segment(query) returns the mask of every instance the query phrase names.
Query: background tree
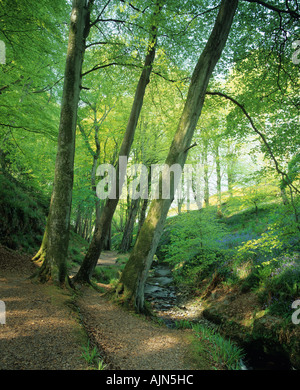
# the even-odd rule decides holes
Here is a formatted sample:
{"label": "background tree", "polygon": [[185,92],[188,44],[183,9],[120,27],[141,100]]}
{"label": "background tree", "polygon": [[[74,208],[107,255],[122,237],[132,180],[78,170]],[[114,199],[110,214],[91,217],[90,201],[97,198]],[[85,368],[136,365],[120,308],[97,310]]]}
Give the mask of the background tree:
{"label": "background tree", "polygon": [[77,117],[77,113],[81,83],[81,77],[83,58],[85,47],[85,42],[89,32],[90,26],[90,15],[92,2],[87,3],[82,0],[74,0],[72,6],[71,19],[65,73],[58,140],[58,144],[53,188],[49,213],[45,232],[41,248],[34,259],[43,262],[41,267],[38,272],[38,278],[43,281],[51,279],[63,286],[67,276],[67,269],[66,262],[69,238],[70,217],[72,198],[74,161],[75,149],[75,140]]}
{"label": "background tree", "polygon": [[[219,59],[226,43],[238,2],[229,2],[225,0],[221,4],[218,16],[215,23],[214,28],[202,53],[194,70],[185,106],[165,164],[169,167],[176,163],[183,167],[186,159],[186,154],[191,142],[194,131],[201,113],[202,108],[208,83],[215,66]],[[158,199],[153,201],[146,219],[140,232],[139,236],[124,270],[121,277],[119,285],[117,289],[118,294],[123,293],[126,299],[133,302],[135,309],[139,312],[144,310],[144,286],[162,230],[168,211],[174,197],[174,185],[179,184],[174,182],[174,177],[172,180],[172,194],[169,199]],[[166,172],[164,172],[161,180],[166,180]]]}
{"label": "background tree", "polygon": [[143,101],[147,85],[150,80],[150,76],[155,56],[155,52],[157,36],[157,30],[159,23],[159,15],[162,5],[156,2],[153,14],[153,20],[151,25],[149,43],[146,50],[145,62],[137,87],[128,122],[119,153],[119,160],[117,164],[116,175],[117,179],[115,183],[115,196],[107,199],[105,206],[102,212],[101,217],[97,225],[90,245],[87,253],[83,261],[79,270],[72,281],[75,285],[89,282],[99,258],[107,233],[107,229],[111,223],[113,215],[117,206],[120,194],[119,189],[122,188],[126,172],[122,172],[125,168],[120,166],[120,157],[124,157],[128,158],[133,140],[139,117],[143,105]]}

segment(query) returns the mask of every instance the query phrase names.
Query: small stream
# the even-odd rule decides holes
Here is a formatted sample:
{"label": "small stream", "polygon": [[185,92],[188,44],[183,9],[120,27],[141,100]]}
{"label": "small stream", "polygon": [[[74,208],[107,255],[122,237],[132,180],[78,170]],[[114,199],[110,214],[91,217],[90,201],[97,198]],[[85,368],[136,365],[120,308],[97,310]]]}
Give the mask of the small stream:
{"label": "small stream", "polygon": [[[175,327],[175,323],[178,319],[175,314],[175,310],[179,307],[180,309],[181,300],[176,291],[173,281],[171,269],[167,263],[153,263],[149,273],[145,287],[145,298],[152,306],[153,310],[159,318],[163,320],[168,327],[173,328]],[[282,359],[282,357],[277,358],[268,356],[261,352],[262,353],[257,352],[256,345],[254,349],[250,344],[247,348],[243,348],[247,354],[246,363],[242,362],[242,369],[247,370],[291,370],[292,368],[288,362]],[[197,321],[214,328],[216,325],[205,319],[194,317]],[[184,318],[189,320],[187,314]]]}
{"label": "small stream", "polygon": [[176,291],[176,289],[173,283],[173,279],[171,269],[167,263],[154,263],[149,273],[149,275],[145,287],[145,298],[151,305],[153,310],[159,318],[163,320],[168,327],[173,328],[175,327],[177,321],[184,319],[204,323],[208,326],[213,327],[217,326],[204,318],[197,318],[197,314],[186,308],[182,302],[181,293]]}
{"label": "small stream", "polygon": [[168,265],[169,264],[156,264],[151,268],[145,287],[145,299],[150,302],[155,313],[165,321],[167,326],[171,327],[175,325],[175,320],[167,319],[164,313],[168,313],[173,307],[177,305],[177,297],[175,287],[172,283],[173,282],[172,273]]}

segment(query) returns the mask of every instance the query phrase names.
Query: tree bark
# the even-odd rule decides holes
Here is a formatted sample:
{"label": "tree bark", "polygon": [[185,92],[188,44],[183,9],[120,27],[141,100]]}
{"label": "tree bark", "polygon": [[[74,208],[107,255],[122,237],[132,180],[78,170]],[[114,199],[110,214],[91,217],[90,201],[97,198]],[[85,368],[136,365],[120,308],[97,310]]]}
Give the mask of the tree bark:
{"label": "tree bark", "polygon": [[121,243],[119,253],[124,253],[128,252],[131,246],[132,242],[133,231],[135,222],[139,207],[140,199],[140,198],[136,199],[133,199],[131,203],[129,215],[126,223]]}
{"label": "tree bark", "polygon": [[204,142],[203,154],[204,172],[204,199],[205,207],[208,207],[209,205],[209,187],[208,168],[208,140],[205,139]]}
{"label": "tree bark", "polygon": [[108,231],[105,239],[103,249],[109,251],[111,250],[111,222],[108,228]]}
{"label": "tree bark", "polygon": [[[194,131],[201,113],[209,80],[225,46],[231,27],[234,15],[238,4],[238,0],[222,0],[218,15],[213,30],[193,72],[187,98],[180,121],[167,157],[166,162],[167,168],[176,163],[183,167],[185,163],[187,155],[187,151],[190,146]],[[134,306],[137,312],[141,312],[145,311],[144,299],[144,286],[163,228],[167,214],[174,197],[175,188],[178,183],[174,183],[174,177],[171,177],[172,189],[170,199],[156,199],[152,201],[147,217],[143,225],[137,240],[122,274],[118,285],[116,289],[117,294],[123,294],[123,299]],[[166,179],[167,169],[162,174],[162,180]]]}
{"label": "tree bark", "polygon": [[194,199],[196,203],[198,211],[202,209],[201,187],[200,182],[198,177],[199,173],[200,172],[194,173],[196,172],[192,172],[192,187]]}
{"label": "tree bark", "polygon": [[232,197],[233,192],[234,182],[233,164],[232,162],[228,162],[227,165],[227,179],[228,191]]}
{"label": "tree bark", "polygon": [[[99,222],[96,227],[92,240],[82,264],[79,270],[72,280],[75,286],[90,283],[90,279],[96,266],[103,247],[106,236],[119,200],[119,194],[120,182],[122,183],[126,174],[121,170],[118,162],[116,172],[116,195],[114,199],[108,198],[102,211]],[[155,57],[157,34],[157,17],[162,7],[161,5],[157,4],[154,13],[154,20],[151,29],[149,44],[142,72],[137,86],[133,103],[129,119],[119,154],[119,157],[128,157],[129,155],[135,132],[142,107],[146,88],[150,80],[150,76]]]}
{"label": "tree bark", "polygon": [[50,207],[46,228],[41,247],[34,259],[43,262],[36,277],[41,281],[47,281],[51,279],[56,283],[60,285],[64,284],[67,276],[66,263],[69,239],[70,214],[72,199],[73,177],[75,146],[75,140],[78,104],[80,91],[82,66],[85,49],[85,41],[89,33],[90,21],[89,17],[91,7],[94,1],[78,0],[73,0],[66,62],[58,139],[58,143],[56,160],[54,181]]}
{"label": "tree bark", "polygon": [[146,212],[149,200],[150,199],[144,199],[142,205],[139,218],[138,227],[137,238],[139,234],[146,217]]}
{"label": "tree bark", "polygon": [[216,141],[215,144],[215,154],[216,166],[217,186],[217,215],[218,217],[222,217],[221,204],[221,167],[220,160],[219,145],[219,141]]}

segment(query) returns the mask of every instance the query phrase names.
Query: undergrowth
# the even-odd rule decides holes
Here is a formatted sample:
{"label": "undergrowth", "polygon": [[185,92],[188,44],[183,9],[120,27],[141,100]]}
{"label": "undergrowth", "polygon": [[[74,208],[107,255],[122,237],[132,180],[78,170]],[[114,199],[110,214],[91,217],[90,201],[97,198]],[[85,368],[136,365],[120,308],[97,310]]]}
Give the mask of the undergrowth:
{"label": "undergrowth", "polygon": [[201,295],[212,280],[218,280],[218,284],[238,288],[241,293],[254,292],[259,298],[262,305],[269,313],[288,318],[291,314],[291,303],[300,297],[300,240],[299,229],[295,215],[295,207],[299,207],[299,200],[294,199],[294,208],[289,205],[285,205],[275,198],[268,202],[262,202],[254,207],[243,208],[238,198],[230,197],[222,206],[222,218],[217,213],[217,206],[211,206],[204,209],[183,214],[169,219],[159,245],[157,253],[161,261],[168,261],[172,268],[175,283],[195,295]]}
{"label": "undergrowth", "polygon": [[89,340],[87,345],[82,347],[83,352],[81,356],[86,362],[89,365],[94,369],[101,370],[105,370],[107,366],[106,365],[103,360],[96,346],[92,347],[91,346]]}
{"label": "undergrowth", "polygon": [[201,343],[205,351],[210,356],[214,369],[240,370],[242,365],[242,361],[245,357],[245,351],[230,340],[223,337],[216,329],[197,323],[193,323],[187,320],[175,321],[175,327],[178,329],[192,329],[198,343]]}
{"label": "undergrowth", "polygon": [[16,180],[10,179],[0,174],[0,213],[1,217],[0,232],[0,243],[14,250],[18,250],[29,253],[34,253],[38,248],[41,242],[46,220],[47,207],[45,205],[45,201],[37,191],[30,190]]}

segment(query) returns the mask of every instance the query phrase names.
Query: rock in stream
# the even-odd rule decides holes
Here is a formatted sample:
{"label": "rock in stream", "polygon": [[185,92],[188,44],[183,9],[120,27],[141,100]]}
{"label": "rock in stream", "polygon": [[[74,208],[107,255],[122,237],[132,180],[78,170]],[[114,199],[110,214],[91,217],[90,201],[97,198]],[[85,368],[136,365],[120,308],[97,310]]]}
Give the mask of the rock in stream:
{"label": "rock in stream", "polygon": [[160,263],[162,264],[155,264],[150,271],[145,287],[145,299],[151,303],[154,311],[158,313],[169,310],[176,305],[176,293],[174,285],[172,284],[173,282],[172,274],[168,264]]}

